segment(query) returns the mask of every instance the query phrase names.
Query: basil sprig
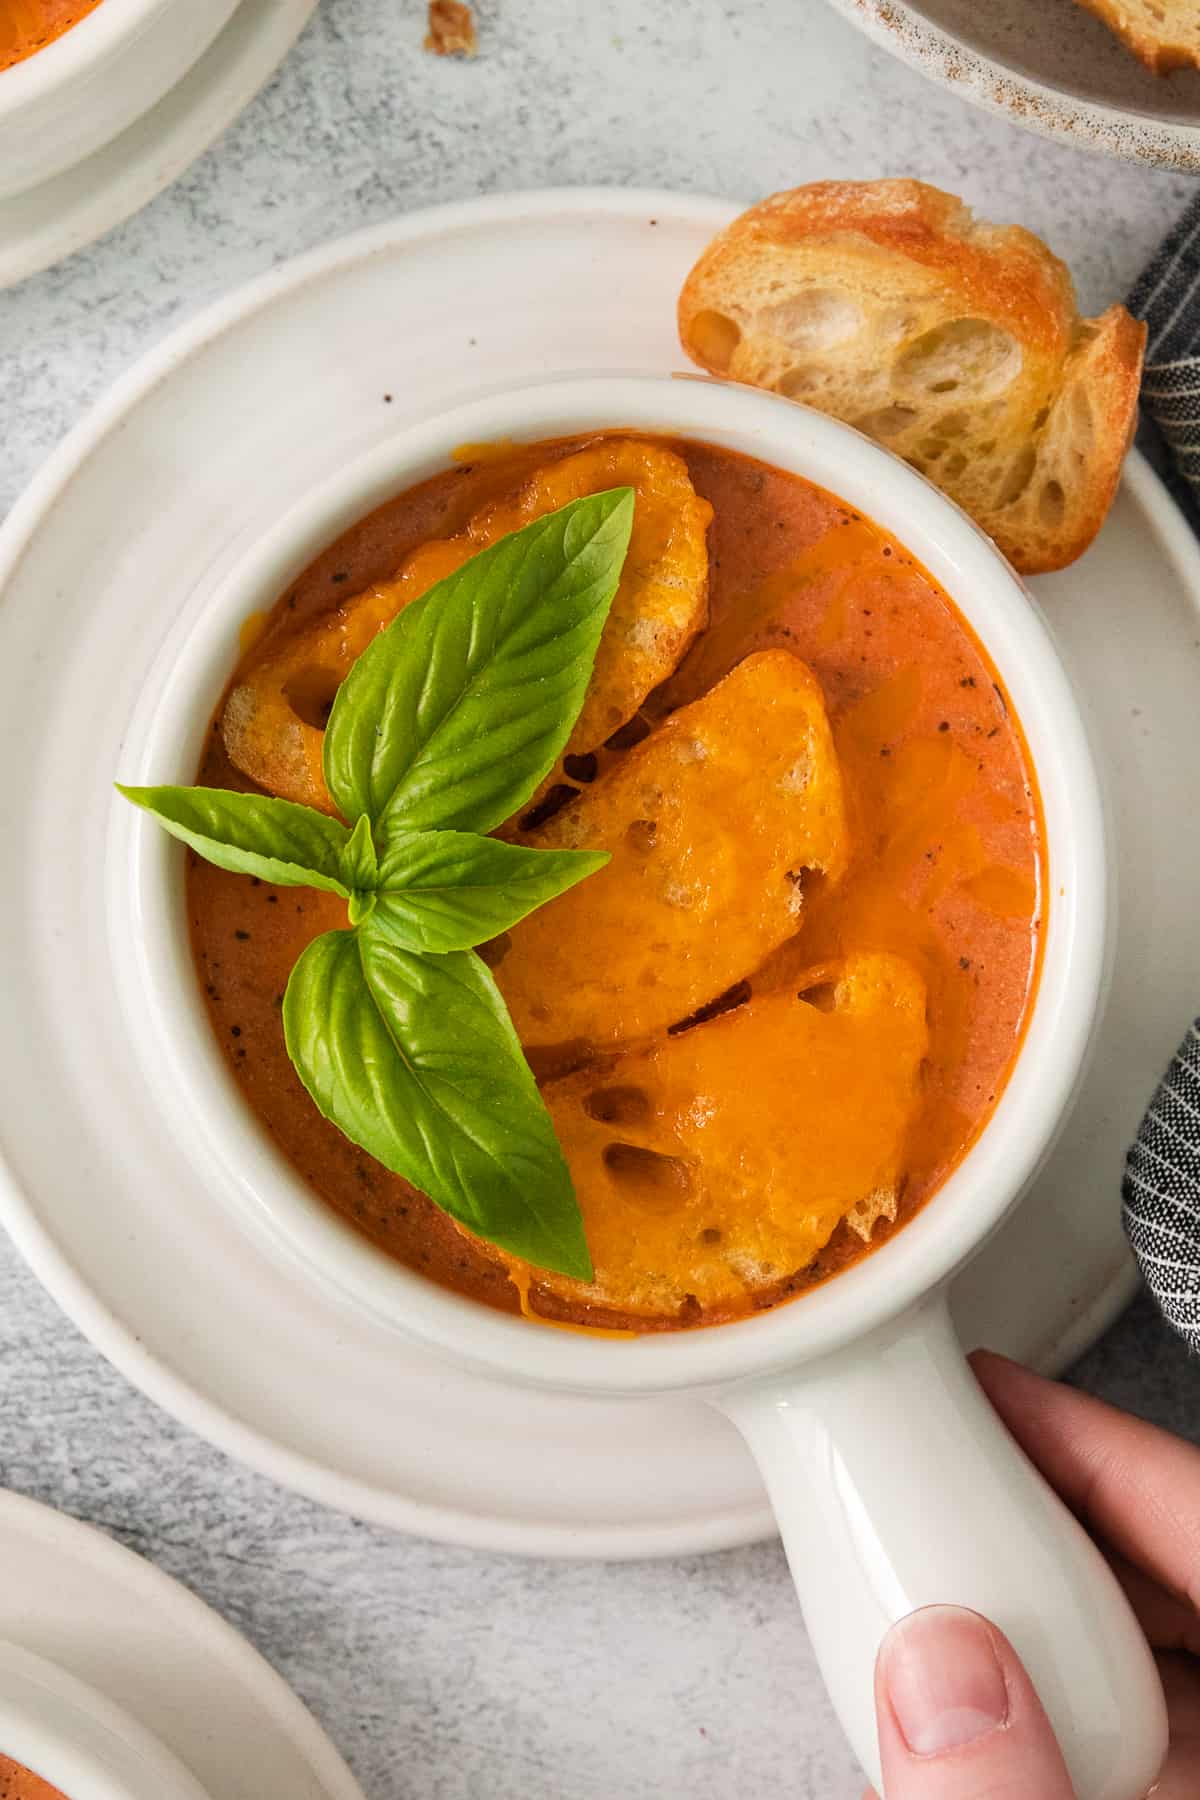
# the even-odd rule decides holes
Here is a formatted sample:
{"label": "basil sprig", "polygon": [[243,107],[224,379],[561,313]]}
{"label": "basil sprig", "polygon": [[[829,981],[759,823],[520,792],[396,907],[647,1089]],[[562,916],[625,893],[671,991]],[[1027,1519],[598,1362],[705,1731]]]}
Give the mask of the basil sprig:
{"label": "basil sprig", "polygon": [[482,551],[402,611],[356,661],[336,696],[322,747],[325,783],[348,824],[303,806],[261,795],[198,787],[120,787],[121,792],[211,863],[276,884],[321,888],[347,900],[350,928],[324,933],[306,948],[291,973],[282,1008],[287,1051],[314,1103],[346,1136],[478,1235],[535,1265],[586,1281],[593,1271],[569,1171],[502,998],[474,946],[493,938],[606,863],[605,852],[535,850],[483,836],[521,807],[552,769],[578,716],[629,543],[635,496],[627,487],[577,500]]}

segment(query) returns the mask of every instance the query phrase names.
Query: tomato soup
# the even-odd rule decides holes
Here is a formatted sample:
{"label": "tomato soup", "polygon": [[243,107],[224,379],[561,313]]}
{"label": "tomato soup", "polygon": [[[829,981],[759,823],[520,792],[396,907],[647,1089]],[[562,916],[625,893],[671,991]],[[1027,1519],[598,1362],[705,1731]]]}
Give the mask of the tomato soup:
{"label": "tomato soup", "polygon": [[0,0],[0,71],[23,61],[66,33],[98,5],[101,0]]}
{"label": "tomato soup", "polygon": [[66,1800],[59,1790],[53,1787],[23,1766],[0,1754],[0,1800]]}
{"label": "tomato soup", "polygon": [[[1016,1058],[1037,977],[1045,872],[1039,798],[1019,724],[990,659],[946,594],[893,536],[809,481],[702,443],[671,443],[700,502],[707,503],[708,618],[680,662],[597,757],[566,759],[566,778],[521,821],[535,843],[560,820],[590,816],[629,758],[730,696],[722,729],[736,737],[740,715],[760,731],[780,680],[802,663],[790,690],[810,713],[837,789],[845,839],[798,875],[793,918],[739,962],[713,943],[714,986],[693,1016],[645,1024],[657,1048],[642,1054],[636,1087],[623,1075],[625,1047],[608,1041],[593,1065],[586,1013],[552,1045],[555,1002],[539,1039],[522,1007],[519,944],[490,956],[576,1177],[593,1149],[608,1172],[640,1181],[655,1221],[671,1207],[672,1159],[624,1140],[623,1112],[639,1109],[668,1064],[687,1063],[687,1080],[730,1080],[753,1141],[720,1167],[760,1168],[764,1182],[786,1161],[795,1185],[834,1183],[840,1160],[819,1138],[845,1108],[841,1137],[852,1140],[901,1055],[912,1065],[887,1192],[866,1195],[793,1266],[747,1257],[740,1291],[667,1288],[612,1287],[610,1297],[582,1294],[492,1253],[318,1115],[285,1054],[279,1009],[292,964],[315,934],[346,923],[337,897],[234,877],[188,854],[187,903],[195,961],[213,1030],[244,1099],[318,1195],[375,1245],[426,1276],[478,1301],[566,1323],[643,1331],[720,1323],[803,1293],[885,1242],[924,1206],[984,1127]],[[247,665],[342,599],[389,577],[420,545],[458,533],[476,512],[579,444],[465,451],[461,464],[382,506],[332,545],[248,632]],[[818,1013],[834,1008],[851,965],[874,1000],[860,1038],[823,1041]],[[251,787],[228,757],[217,714],[198,778],[208,786]],[[774,995],[804,1000],[804,1057],[788,1069],[792,1026],[767,1026]],[[649,1222],[644,1255],[662,1255],[662,1225]],[[697,1257],[723,1235],[714,1226],[697,1232]]]}

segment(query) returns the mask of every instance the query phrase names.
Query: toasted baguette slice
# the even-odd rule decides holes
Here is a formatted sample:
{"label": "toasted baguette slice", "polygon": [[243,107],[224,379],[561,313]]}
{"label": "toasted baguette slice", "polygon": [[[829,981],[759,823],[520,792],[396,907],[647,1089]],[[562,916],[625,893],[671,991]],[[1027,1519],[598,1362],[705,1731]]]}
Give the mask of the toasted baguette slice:
{"label": "toasted baguette slice", "polygon": [[1164,75],[1180,68],[1200,66],[1200,13],[1195,0],[1077,0],[1080,4],[1100,18],[1153,74]]}
{"label": "toasted baguette slice", "polygon": [[689,355],[707,370],[766,387],[842,418],[902,455],[969,512],[1023,573],[1056,569],[1076,559],[1091,542],[1111,503],[1135,423],[1145,328],[1118,305],[1092,321],[1079,317],[1067,268],[1029,231],[977,223],[959,200],[917,181],[891,180],[872,183],[820,183],[771,197],[741,216],[709,246],[684,283],[679,303],[679,334]]}
{"label": "toasted baguette slice", "polygon": [[926,994],[920,975],[905,960],[885,953],[860,953],[808,972],[797,986],[754,996],[737,1009],[676,1036],[663,1035],[545,1087],[544,1094],[579,1197],[595,1273],[587,1285],[541,1271],[513,1270],[518,1286],[645,1317],[669,1317],[690,1306],[738,1311],[809,1266],[843,1218],[866,1240],[880,1216],[896,1218],[906,1136],[920,1099],[920,1066],[927,1049]]}
{"label": "toasted baguette slice", "polygon": [[568,754],[591,754],[637,713],[647,695],[671,673],[708,618],[708,502],[696,494],[683,459],[662,445],[614,435],[536,469],[516,490],[484,505],[455,537],[430,540],[409,555],[394,578],[354,595],[293,631],[270,635],[243,665],[224,707],[221,731],[233,764],[271,794],[332,813],[335,809],[323,776],[324,725],[339,685],[359,655],[401,610],[490,544],[576,499],[625,484],[635,489],[635,512],[630,545],[585,698],[567,747]]}
{"label": "toasted baguette slice", "polygon": [[514,926],[494,972],[518,1033],[527,1049],[584,1041],[603,1048],[675,1026],[734,987],[797,930],[806,870],[839,878],[848,856],[842,778],[820,686],[808,667],[784,648],[750,654],[705,695],[674,713],[547,822],[522,834],[521,841],[538,848],[589,848],[610,852],[609,865]]}

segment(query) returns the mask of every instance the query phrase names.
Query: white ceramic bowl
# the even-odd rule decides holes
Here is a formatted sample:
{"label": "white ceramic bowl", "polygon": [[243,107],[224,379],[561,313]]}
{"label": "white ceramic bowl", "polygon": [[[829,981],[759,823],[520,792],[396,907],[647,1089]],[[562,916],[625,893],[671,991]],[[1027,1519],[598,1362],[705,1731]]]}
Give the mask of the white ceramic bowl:
{"label": "white ceramic bowl", "polygon": [[834,5],[877,43],[954,93],[1029,129],[1090,149],[1132,160],[1200,171],[1200,70],[1179,71],[1165,78],[1150,73],[1099,19],[1071,0],[915,0],[831,0]]}
{"label": "white ceramic bowl", "polygon": [[75,26],[35,54],[0,73],[0,198],[25,191],[81,162],[143,115],[173,87],[199,58],[233,14],[239,0],[104,0]]}
{"label": "white ceramic bowl", "polygon": [[527,1383],[601,1394],[698,1389],[735,1419],[761,1462],[827,1681],[861,1759],[877,1775],[871,1679],[875,1650],[890,1621],[924,1601],[958,1601],[994,1616],[1023,1650],[1062,1736],[1082,1800],[1137,1800],[1156,1772],[1164,1731],[1161,1696],[1146,1646],[1100,1555],[1012,1447],[964,1365],[945,1310],[945,1283],[1008,1213],[1044,1157],[1074,1094],[1095,1019],[1105,964],[1107,878],[1102,808],[1087,740],[1070,687],[1033,601],[990,541],[945,497],[889,453],[843,425],[769,394],[701,378],[575,377],[489,396],[398,435],[298,502],[231,575],[201,619],[184,620],[162,648],[130,726],[120,778],[134,783],[193,780],[212,706],[234,662],[241,620],[273,600],[317,551],[379,502],[446,465],[456,444],[502,438],[533,440],[619,426],[707,440],[801,474],[830,489],[896,534],[946,588],[989,650],[1021,719],[1041,784],[1049,854],[1042,976],[1024,1047],[996,1110],[971,1152],[921,1214],[879,1252],[799,1301],[733,1326],[617,1342],[546,1330],[457,1298],[393,1262],[338,1220],[291,1170],[235,1093],[198,994],[181,906],[183,856],[150,821],[114,806],[109,859],[110,946],[133,1036],[142,1045],[148,1096],[233,1210],[358,1305],[452,1357]]}
{"label": "white ceramic bowl", "polygon": [[120,1707],[57,1666],[12,1644],[0,1642],[0,1751],[61,1791],[65,1800],[211,1800],[206,1793],[172,1753]]}

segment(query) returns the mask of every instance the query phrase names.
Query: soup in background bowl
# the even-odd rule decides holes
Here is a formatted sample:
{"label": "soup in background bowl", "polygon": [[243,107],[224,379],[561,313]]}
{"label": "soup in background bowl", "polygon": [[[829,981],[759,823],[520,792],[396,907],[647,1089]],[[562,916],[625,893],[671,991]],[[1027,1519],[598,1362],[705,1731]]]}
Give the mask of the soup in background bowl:
{"label": "soup in background bowl", "polygon": [[860,510],[797,474],[705,442],[612,431],[573,440],[464,448],[449,467],[389,500],[340,535],[277,597],[216,710],[197,780],[330,807],[318,770],[321,728],[350,655],[466,554],[568,499],[630,483],[636,495],[632,545],[576,735],[578,742],[545,790],[498,834],[531,847],[608,850],[613,862],[482,949],[516,1024],[570,1165],[595,1268],[592,1282],[570,1281],[495,1251],[362,1151],[317,1110],[288,1059],[280,1011],[289,973],[308,943],[347,922],[343,900],[228,873],[188,852],[187,911],[198,976],[217,1042],[242,1096],[319,1197],[387,1256],[471,1299],[557,1323],[639,1332],[727,1323],[808,1291],[888,1240],[922,1209],[985,1125],[1013,1068],[1036,979],[1046,852],[1036,782],[1017,714],[987,653],[948,595],[901,542]]}
{"label": "soup in background bowl", "polygon": [[0,71],[33,55],[64,34],[100,4],[100,0],[0,0]]}
{"label": "soup in background bowl", "polygon": [[195,64],[233,14],[238,0],[0,0],[0,198],[23,194],[84,161],[147,113]]}
{"label": "soup in background bowl", "polygon": [[0,1800],[68,1800],[61,1792],[28,1769],[0,1753]]}

